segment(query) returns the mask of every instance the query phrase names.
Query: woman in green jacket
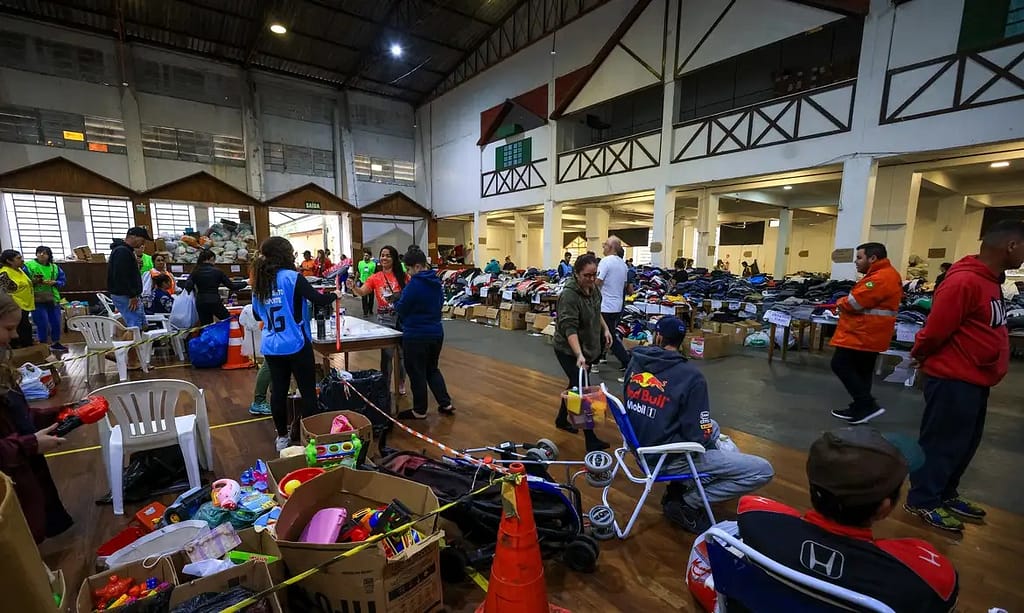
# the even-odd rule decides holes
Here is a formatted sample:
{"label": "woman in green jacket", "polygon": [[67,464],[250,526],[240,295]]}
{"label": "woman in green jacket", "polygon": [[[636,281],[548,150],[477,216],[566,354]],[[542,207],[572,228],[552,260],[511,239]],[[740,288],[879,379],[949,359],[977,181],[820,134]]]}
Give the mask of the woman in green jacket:
{"label": "woman in green jacket", "polygon": [[47,246],[39,246],[36,250],[35,259],[26,261],[25,266],[32,281],[35,300],[35,308],[33,312],[33,319],[37,328],[40,343],[50,343],[50,348],[55,351],[68,351],[60,342],[61,330],[61,296],[58,290],[66,285],[65,273],[53,260],[52,250]]}
{"label": "woman in green jacket", "polygon": [[[606,347],[611,345],[611,334],[601,315],[601,294],[596,285],[598,263],[596,257],[584,254],[575,261],[573,277],[567,281],[557,303],[557,315],[554,339],[554,353],[568,380],[568,389],[578,386],[581,370],[586,372],[590,364],[596,363],[602,351],[602,342]],[[556,427],[571,433],[579,431],[569,422],[566,403],[563,398],[555,423]],[[593,430],[585,429],[587,452],[606,449],[609,445],[594,434]]]}

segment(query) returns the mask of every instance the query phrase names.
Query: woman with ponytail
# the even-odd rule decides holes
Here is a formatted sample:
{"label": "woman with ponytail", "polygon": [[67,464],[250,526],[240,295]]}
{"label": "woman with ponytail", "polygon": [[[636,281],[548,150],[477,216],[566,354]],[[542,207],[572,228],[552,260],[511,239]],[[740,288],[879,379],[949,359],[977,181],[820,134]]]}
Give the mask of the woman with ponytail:
{"label": "woman with ponytail", "polygon": [[14,488],[34,539],[38,543],[63,532],[74,522],[63,506],[49,470],[44,454],[58,448],[65,440],[50,434],[57,423],[43,429],[37,429],[25,398],[20,389],[20,374],[9,362],[8,352],[11,341],[18,338],[23,309],[7,294],[0,291],[0,351],[3,355],[0,359],[0,469],[14,481]]}
{"label": "woman with ponytail", "polygon": [[256,318],[264,322],[261,349],[270,371],[271,413],[277,433],[276,447],[279,451],[290,445],[287,414],[287,394],[293,376],[301,397],[303,418],[316,413],[315,363],[310,328],[311,306],[328,306],[338,298],[334,292],[320,294],[294,269],[293,248],[287,238],[271,237],[263,241],[253,265],[253,312]]}

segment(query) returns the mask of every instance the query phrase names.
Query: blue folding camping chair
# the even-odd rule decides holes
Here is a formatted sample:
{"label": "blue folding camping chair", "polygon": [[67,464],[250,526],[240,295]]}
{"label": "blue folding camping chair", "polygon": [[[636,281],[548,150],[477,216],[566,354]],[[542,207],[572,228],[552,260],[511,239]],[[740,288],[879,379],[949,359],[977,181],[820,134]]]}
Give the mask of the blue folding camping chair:
{"label": "blue folding camping chair", "polygon": [[[641,446],[631,425],[624,406],[618,398],[608,392],[603,383],[601,387],[608,400],[610,410],[623,438],[623,443],[614,453],[616,464],[611,476],[612,480],[621,471],[631,482],[643,485],[644,489],[624,529],[620,527],[618,521],[614,521],[615,532],[620,539],[627,538],[654,484],[676,481],[693,481],[698,491],[711,523],[715,524],[715,519],[701,481],[709,476],[698,473],[693,460],[693,454],[702,454],[706,450],[702,444],[695,442],[684,442],[646,447]],[[660,474],[667,461],[679,455],[684,455],[689,466],[689,473],[665,475]],[[611,484],[603,488],[602,499],[603,505],[610,508],[608,496]],[[626,457],[630,455],[639,469],[639,473],[634,473]]]}
{"label": "blue folding camping chair", "polygon": [[771,559],[718,527],[712,527],[705,533],[706,543],[715,589],[718,594],[716,613],[726,613],[728,599],[737,602],[747,609],[759,613],[789,613],[797,610],[803,613],[834,613],[838,611],[866,611],[874,613],[894,613],[892,608],[873,598],[838,586],[794,570]]}

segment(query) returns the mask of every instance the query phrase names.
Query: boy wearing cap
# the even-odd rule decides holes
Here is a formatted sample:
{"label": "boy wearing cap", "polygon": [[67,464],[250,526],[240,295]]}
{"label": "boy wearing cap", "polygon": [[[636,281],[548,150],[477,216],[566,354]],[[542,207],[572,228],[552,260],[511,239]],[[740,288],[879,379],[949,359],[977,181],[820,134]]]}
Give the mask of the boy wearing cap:
{"label": "boy wearing cap", "polygon": [[928,542],[917,539],[874,539],[871,526],[889,515],[897,503],[908,468],[903,455],[875,429],[865,426],[853,426],[826,432],[812,444],[806,466],[813,510],[802,515],[795,509],[765,498],[748,496],[740,499],[738,520],[740,535],[744,542],[773,560],[804,574],[877,599],[897,611],[948,612],[955,608],[958,592],[958,575],[953,565]]}
{"label": "boy wearing cap", "polygon": [[134,250],[146,241],[152,240],[147,230],[142,227],[132,227],[127,232],[124,240],[114,239],[111,245],[111,253],[108,260],[107,287],[115,306],[124,319],[126,327],[138,327],[141,331],[146,329],[146,318],[142,300],[143,286],[139,263]]}
{"label": "boy wearing cap", "polygon": [[[678,351],[686,332],[686,325],[676,317],[664,317],[656,324],[655,345],[635,348],[624,377],[625,384],[624,395],[628,418],[642,447],[684,442],[700,442],[707,450],[693,458],[697,470],[711,478],[703,487],[709,502],[719,502],[736,498],[768,483],[774,475],[771,463],[757,456],[718,449],[718,427],[710,416],[709,400],[706,378]],[[689,482],[670,482],[662,501],[663,511],[669,520],[697,535],[711,526],[697,489]],[[667,475],[690,472],[685,457],[680,455],[667,461],[660,474]]]}

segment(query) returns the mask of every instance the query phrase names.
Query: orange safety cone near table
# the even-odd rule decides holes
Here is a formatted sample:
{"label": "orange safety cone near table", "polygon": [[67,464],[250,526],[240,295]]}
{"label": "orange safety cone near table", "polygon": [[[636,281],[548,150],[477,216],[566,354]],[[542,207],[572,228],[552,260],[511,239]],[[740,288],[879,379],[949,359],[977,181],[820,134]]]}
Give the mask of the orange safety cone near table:
{"label": "orange safety cone near table", "polygon": [[565,609],[548,603],[541,555],[525,468],[522,463],[512,463],[509,471],[518,477],[516,483],[506,482],[502,484],[502,498],[504,511],[499,527],[495,554],[492,564],[486,599],[477,609],[475,613],[570,613]]}
{"label": "orange safety cone near table", "polygon": [[243,333],[236,315],[231,317],[230,332],[228,346],[227,360],[221,369],[236,369],[251,368],[253,364],[252,360],[248,357],[242,355],[242,349]]}

